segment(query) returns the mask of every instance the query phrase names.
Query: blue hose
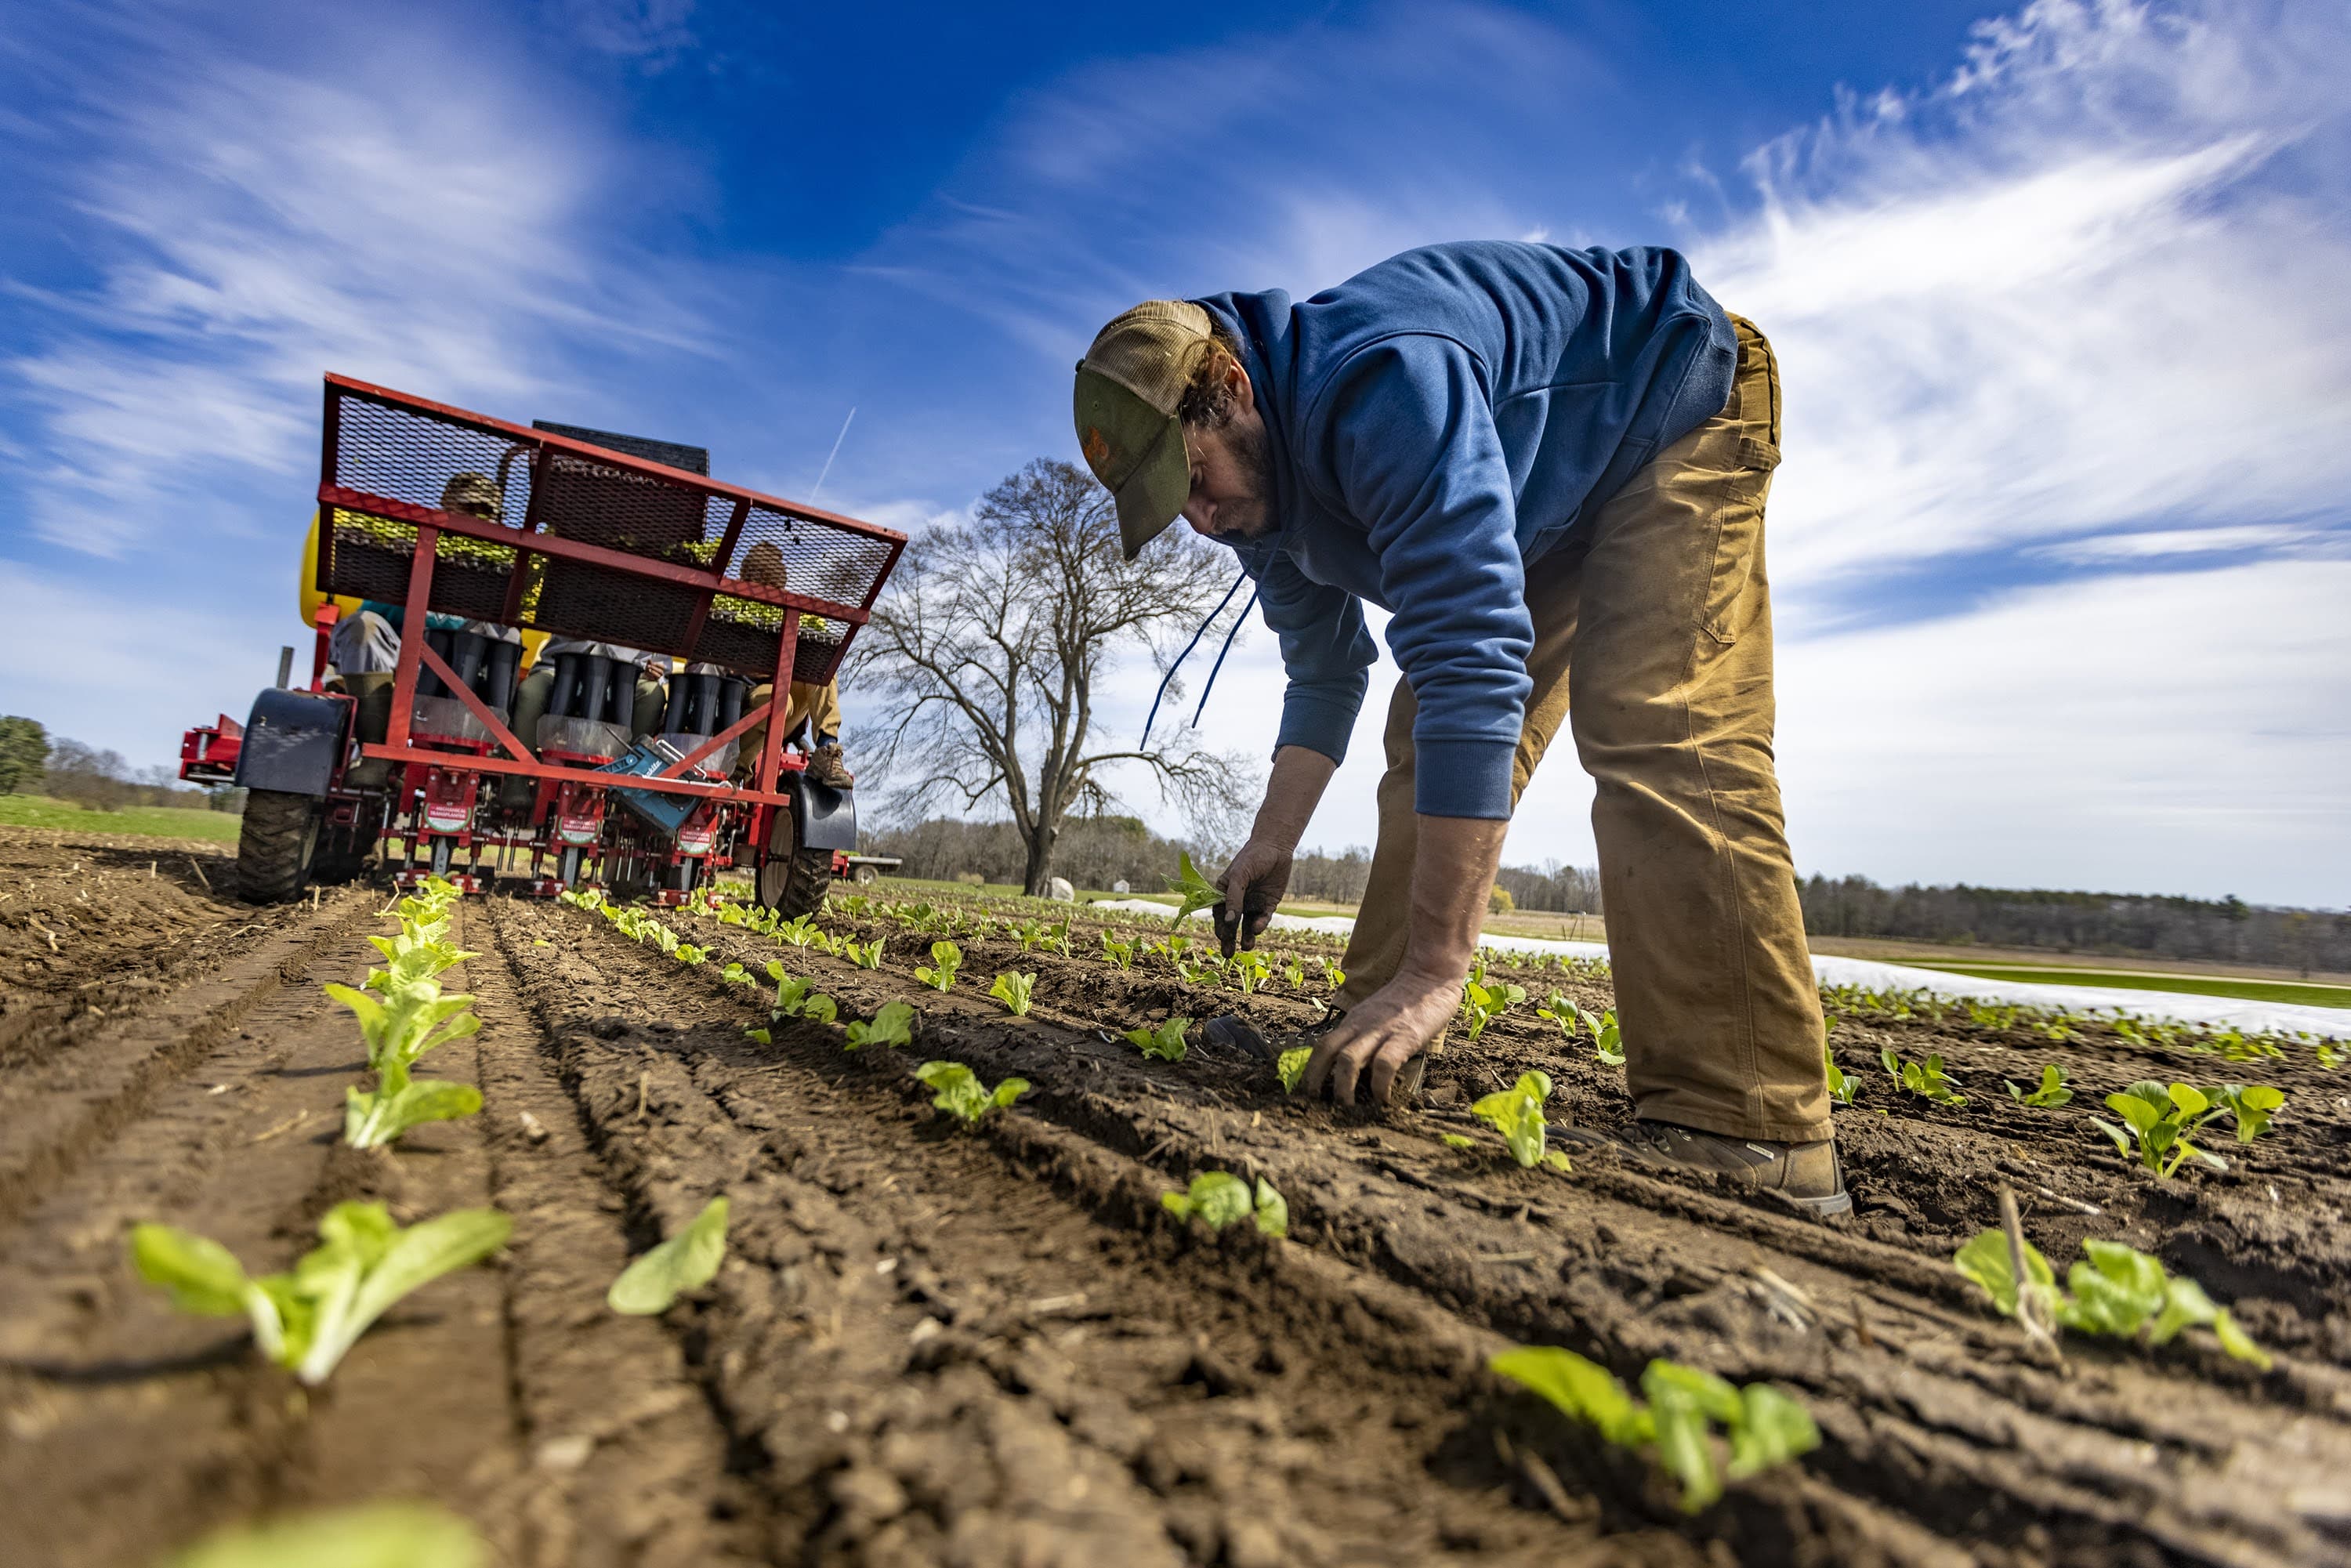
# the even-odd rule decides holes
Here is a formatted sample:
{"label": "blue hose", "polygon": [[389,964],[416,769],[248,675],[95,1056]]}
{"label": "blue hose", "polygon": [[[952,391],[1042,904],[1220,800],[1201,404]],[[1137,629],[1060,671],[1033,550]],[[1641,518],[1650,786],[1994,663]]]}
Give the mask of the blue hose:
{"label": "blue hose", "polygon": [[[1138,751],[1147,745],[1148,736],[1166,691],[1181,666],[1217,617],[1221,614],[1242,582],[1249,578],[1245,570],[1238,577],[1214,612],[1197,628],[1184,650],[1171,664],[1159,686],[1137,745]],[[1229,632],[1225,646],[1228,650],[1232,639]],[[1223,657],[1221,652],[1217,664],[1220,668]],[[1209,682],[1212,687],[1215,677],[1213,670]],[[1253,589],[1251,605],[1255,602],[1256,593]],[[1204,690],[1203,704],[1204,708],[1207,694]]]}

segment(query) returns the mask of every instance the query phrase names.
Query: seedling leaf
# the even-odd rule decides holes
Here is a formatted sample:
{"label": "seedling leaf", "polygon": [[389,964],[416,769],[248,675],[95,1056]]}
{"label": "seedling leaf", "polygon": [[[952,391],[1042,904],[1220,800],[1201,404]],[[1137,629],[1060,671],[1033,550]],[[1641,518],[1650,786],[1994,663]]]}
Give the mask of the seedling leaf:
{"label": "seedling leaf", "polygon": [[1213,1232],[1236,1220],[1251,1216],[1254,1207],[1251,1188],[1243,1179],[1226,1172],[1213,1171],[1196,1175],[1186,1192],[1170,1191],[1163,1195],[1162,1206],[1180,1219],[1199,1218]]}
{"label": "seedling leaf", "polygon": [[713,1197],[685,1229],[656,1245],[630,1263],[608,1290],[607,1303],[614,1312],[627,1315],[653,1315],[667,1310],[680,1294],[700,1288],[715,1277],[726,1255],[729,1202],[724,1195]]}
{"label": "seedling leaf", "polygon": [[1523,1073],[1510,1089],[1484,1096],[1471,1106],[1473,1113],[1495,1126],[1510,1148],[1512,1156],[1523,1167],[1531,1168],[1541,1160],[1545,1149],[1546,1125],[1542,1106],[1552,1092],[1552,1082],[1547,1074],[1536,1070]]}
{"label": "seedling leaf", "polygon": [[1294,1092],[1312,1055],[1313,1047],[1298,1047],[1280,1053],[1276,1061],[1277,1073],[1286,1094]]}
{"label": "seedling leaf", "polygon": [[1186,919],[1196,911],[1221,903],[1225,897],[1223,891],[1207,881],[1195,865],[1187,852],[1179,852],[1179,875],[1168,883],[1169,890],[1182,894],[1182,901],[1175,917],[1177,923]]}

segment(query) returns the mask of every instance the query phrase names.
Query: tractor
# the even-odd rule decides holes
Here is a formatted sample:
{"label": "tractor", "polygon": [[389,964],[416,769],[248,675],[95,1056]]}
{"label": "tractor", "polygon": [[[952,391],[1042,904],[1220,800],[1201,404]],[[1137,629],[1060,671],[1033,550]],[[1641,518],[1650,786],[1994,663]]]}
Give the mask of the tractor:
{"label": "tractor", "polygon": [[[242,725],[226,716],[185,734],[180,776],[246,789],[237,884],[247,900],[272,903],[378,868],[402,887],[437,874],[473,893],[498,887],[543,897],[590,884],[675,904],[724,869],[748,867],[761,902],[791,916],[813,912],[857,845],[853,792],[810,779],[806,735],[786,735],[791,686],[829,684],[906,544],[896,531],[711,480],[703,449],[544,422],[527,427],[330,373],[325,379],[319,510],[304,570],[306,622],[316,633],[309,682],[263,690]],[[362,678],[330,664],[338,625],[363,614],[349,632],[374,631],[390,668]],[[516,734],[517,699],[534,671],[545,710]],[[640,679],[640,669],[665,662],[665,686]]]}

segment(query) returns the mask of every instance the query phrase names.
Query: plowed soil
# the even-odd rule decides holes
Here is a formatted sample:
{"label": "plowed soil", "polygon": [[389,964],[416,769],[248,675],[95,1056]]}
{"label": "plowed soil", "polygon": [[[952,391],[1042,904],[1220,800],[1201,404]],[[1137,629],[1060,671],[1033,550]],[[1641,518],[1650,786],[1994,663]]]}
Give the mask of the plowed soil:
{"label": "plowed soil", "polygon": [[[1467,1113],[1467,1102],[1536,1065],[1558,1082],[1552,1119],[1609,1125],[1629,1114],[1620,1079],[1522,1008],[1436,1059],[1420,1108],[1353,1113],[1285,1097],[1267,1063],[1196,1045],[1183,1064],[1146,1061],[1107,1029],[1242,1009],[1272,1032],[1314,1015],[1286,986],[1249,998],[992,941],[966,941],[964,978],[946,995],[919,989],[903,931],[871,972],[680,912],[664,917],[713,956],[690,969],[574,909],[490,898],[462,905],[457,936],[481,955],[444,978],[475,996],[486,1027],[427,1062],[483,1088],[481,1116],[413,1130],[394,1155],[355,1155],[334,1142],[360,1048],[317,986],[363,974],[381,895],[358,887],[259,915],[136,853],[6,841],[0,928],[9,1035],[0,1070],[0,1471],[10,1563],[140,1565],[214,1524],[284,1506],[401,1494],[434,1497],[473,1518],[508,1564],[1259,1564],[1873,1563],[2301,1563],[2351,1561],[2351,1257],[2342,1239],[2351,1123],[2342,1082],[2306,1059],[2250,1066],[1961,1029],[1840,1027],[1840,1061],[1941,1051],[1970,1100],[1954,1108],[1896,1094],[1881,1071],[1838,1123],[1858,1212],[1835,1221],[1581,1155],[1573,1174],[1518,1170]],[[310,1395],[254,1356],[235,1322],[176,1316],[123,1262],[126,1227],[162,1219],[219,1239],[258,1271],[299,1254],[326,1206],[379,1197],[403,1220],[486,1202],[515,1217],[507,1254],[409,1297]],[[1646,1469],[1481,1370],[1510,1343],[1563,1343],[1633,1376],[1655,1354],[1783,1385],[1814,1411],[1824,1445],[1687,1520]],[[2069,1338],[2053,1363],[1949,1268],[1949,1252],[1994,1218],[2003,1181],[2061,1271],[2086,1235],[2125,1239],[2201,1280],[2279,1358],[2263,1375],[2192,1334],[2159,1351]],[[2116,1157],[2084,1116],[2109,1089],[2142,1077],[2260,1080],[2289,1090],[2275,1132],[2232,1164],[2160,1185]],[[724,1191],[733,1199],[729,1257],[716,1281],[656,1320],[616,1317],[601,1297],[624,1262]],[[720,965],[781,957],[860,1017],[903,998],[923,1009],[914,1048],[845,1052],[838,1028],[786,1021],[760,1046],[767,996],[720,983]],[[1157,1199],[1208,1168],[1269,1177],[1290,1199],[1290,1240],[1178,1228]],[[946,1125],[911,1069],[939,1057],[1035,1087],[974,1132]],[[2057,1060],[2082,1094],[2062,1111],[2017,1107],[1999,1086]],[[1038,975],[1034,1012],[1015,1019],[984,997],[989,977],[1012,967]],[[78,915],[82,890],[124,920]]]}

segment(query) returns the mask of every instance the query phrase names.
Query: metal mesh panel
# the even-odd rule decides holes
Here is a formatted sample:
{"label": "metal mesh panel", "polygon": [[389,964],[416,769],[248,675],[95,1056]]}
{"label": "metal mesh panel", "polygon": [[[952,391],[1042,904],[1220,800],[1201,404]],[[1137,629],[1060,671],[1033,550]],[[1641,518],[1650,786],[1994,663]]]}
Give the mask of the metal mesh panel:
{"label": "metal mesh panel", "polygon": [[[761,681],[772,675],[782,612],[777,606],[715,591],[717,582],[684,583],[531,551],[528,541],[541,533],[698,572],[718,571],[854,612],[868,607],[895,556],[897,537],[795,514],[788,504],[716,488],[679,473],[649,473],[550,444],[543,435],[329,382],[333,447],[327,482],[371,497],[438,510],[486,492],[516,547],[443,534],[436,551],[430,609],[494,622],[506,620],[516,570],[523,572],[513,621],[525,627],[711,663]],[[417,528],[372,512],[334,506],[319,555],[319,587],[333,593],[404,603]],[[837,664],[848,627],[813,616],[803,619],[794,678],[827,680]],[[744,523],[725,561],[718,559],[738,510]]]}
{"label": "metal mesh panel", "polygon": [[[864,608],[892,560],[893,542],[854,533],[756,503],[750,507],[728,575],[787,588],[790,592],[847,607]],[[763,545],[780,555],[786,581],[778,584],[745,566],[746,559]]]}

